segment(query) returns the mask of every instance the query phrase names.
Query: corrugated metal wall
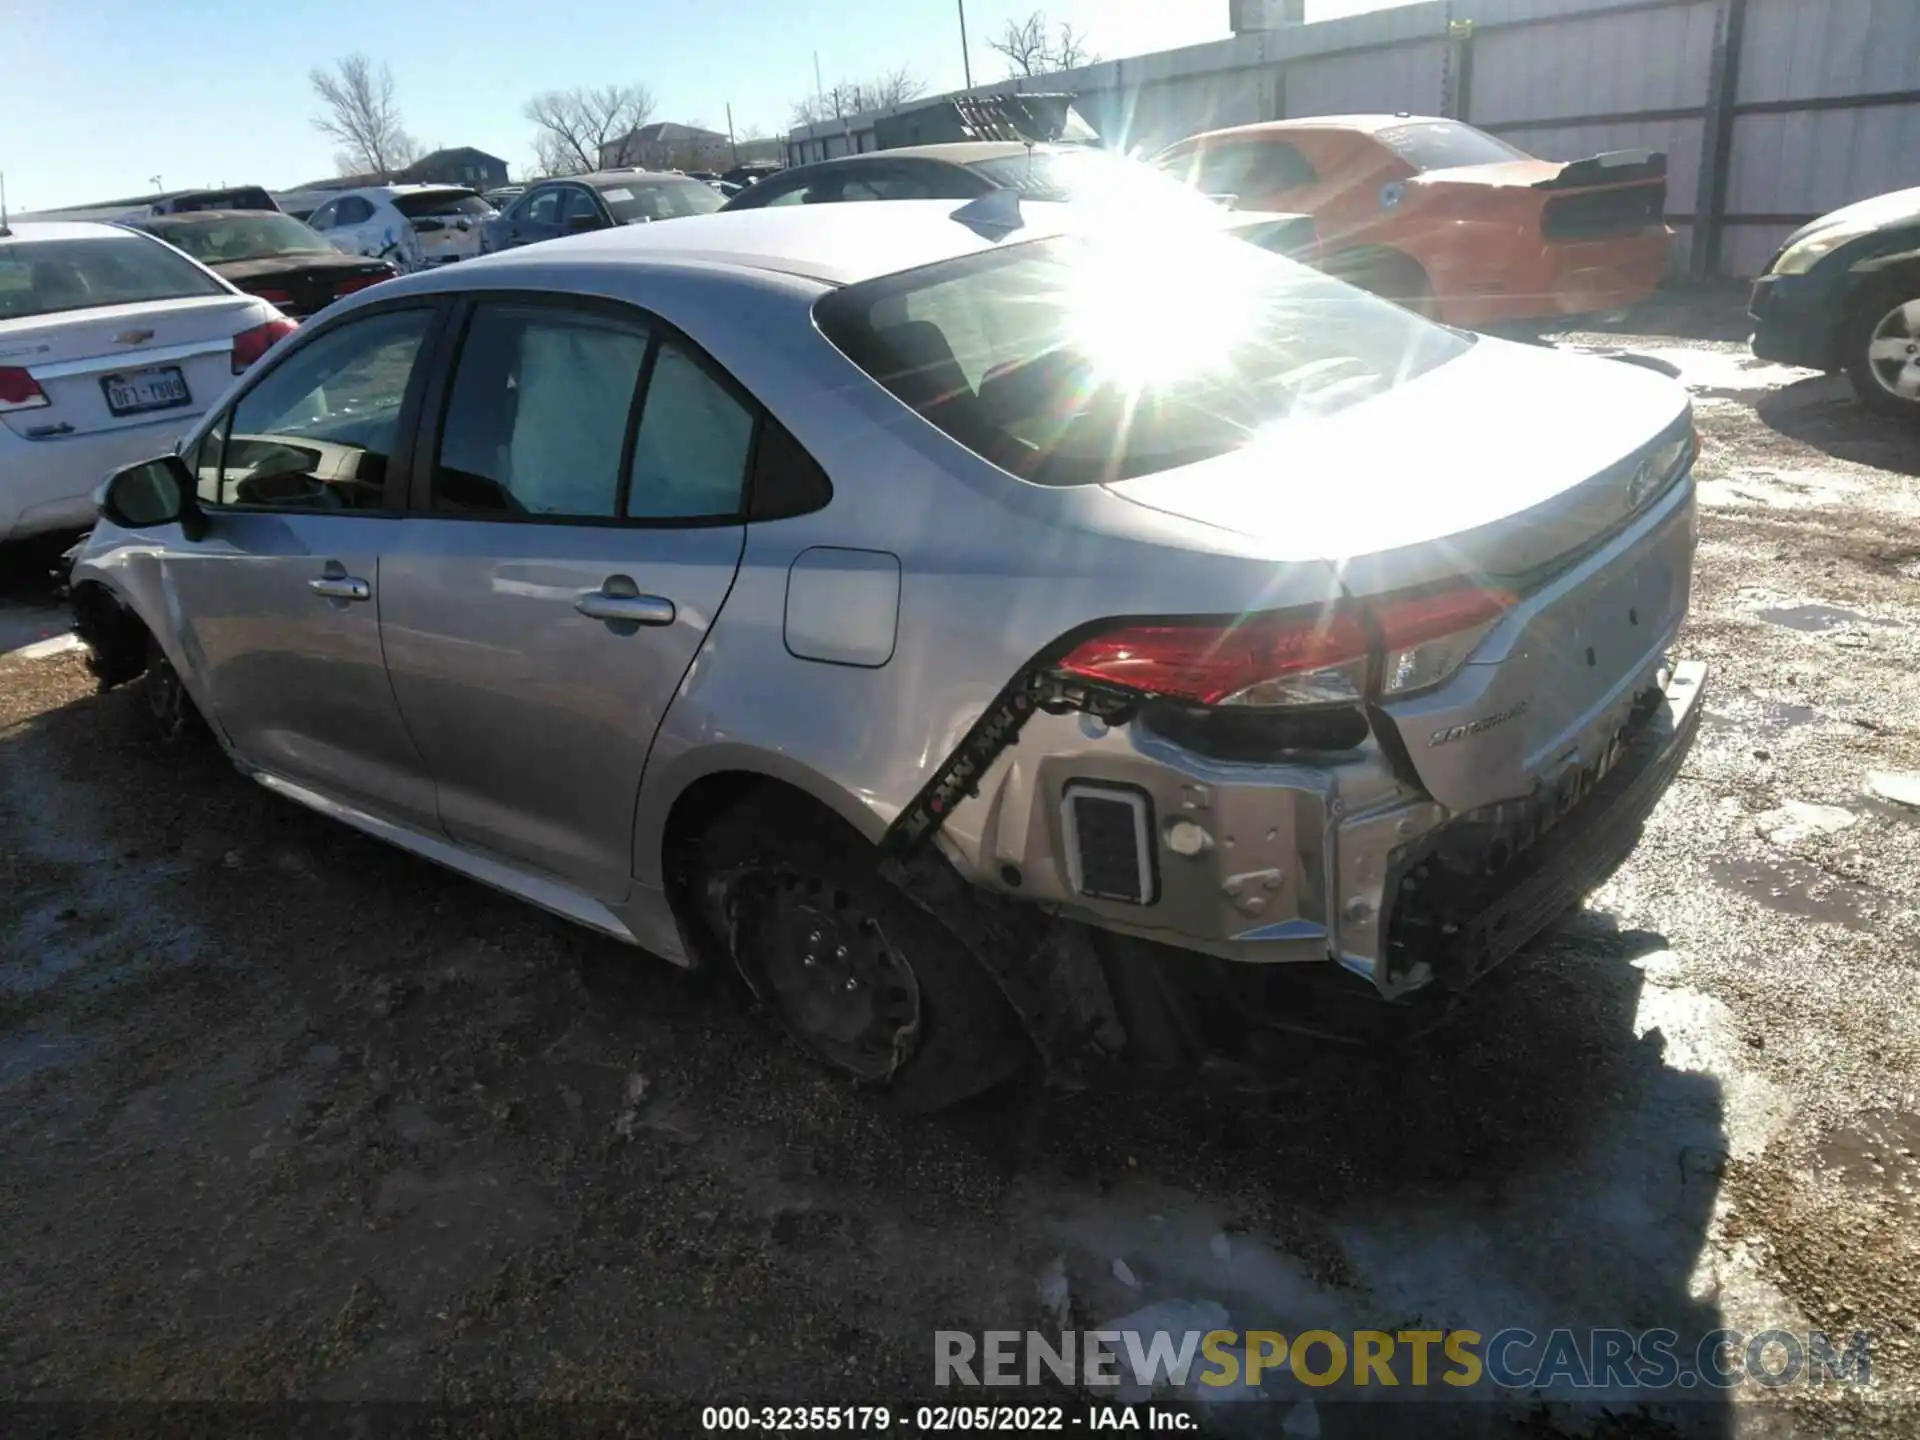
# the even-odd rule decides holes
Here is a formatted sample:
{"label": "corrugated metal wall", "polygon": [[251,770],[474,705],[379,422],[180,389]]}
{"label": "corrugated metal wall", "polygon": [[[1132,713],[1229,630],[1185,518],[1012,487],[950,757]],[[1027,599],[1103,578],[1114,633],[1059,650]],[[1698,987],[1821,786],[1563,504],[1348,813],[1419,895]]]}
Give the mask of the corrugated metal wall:
{"label": "corrugated metal wall", "polygon": [[[1064,75],[1021,80],[1019,88],[1072,90],[1100,132],[1147,154],[1196,131],[1284,116],[1389,111],[1456,113],[1545,158],[1571,160],[1614,148],[1660,149],[1669,155],[1669,210],[1679,237],[1675,264],[1687,265],[1693,230],[1703,233],[1702,265],[1731,276],[1757,273],[1790,228],[1852,200],[1920,183],[1920,0],[1452,0],[1416,4],[1108,63]],[[857,117],[849,124],[794,132],[796,159],[852,149],[872,119]],[[1695,209],[1718,197],[1719,224],[1696,225]],[[1723,128],[1727,144],[1724,176],[1701,174],[1718,157]],[[1471,16],[1471,37],[1449,36],[1448,21]],[[1742,33],[1738,56],[1723,54],[1725,35]],[[1011,81],[979,87],[983,92],[1016,88]]]}

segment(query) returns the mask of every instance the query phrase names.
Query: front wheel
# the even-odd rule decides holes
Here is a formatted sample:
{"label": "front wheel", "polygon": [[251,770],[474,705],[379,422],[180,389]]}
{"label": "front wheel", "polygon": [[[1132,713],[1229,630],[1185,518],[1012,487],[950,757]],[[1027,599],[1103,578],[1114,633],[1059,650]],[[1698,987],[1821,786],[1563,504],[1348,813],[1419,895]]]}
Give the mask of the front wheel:
{"label": "front wheel", "polygon": [[1857,309],[1845,341],[1848,374],[1859,399],[1872,409],[1920,425],[1920,276],[1877,291]]}
{"label": "front wheel", "polygon": [[204,732],[205,728],[197,708],[172,664],[156,641],[149,637],[144,686],[150,714],[156,734],[164,743],[175,744]]}
{"label": "front wheel", "polygon": [[837,817],[807,802],[752,797],[718,817],[699,840],[693,889],[707,927],[751,989],[793,1038],[826,1065],[860,1084],[886,1089],[903,1110],[936,1111],[986,1091],[1021,1070],[1031,1056],[1023,1030],[1006,998],[954,933],[879,874],[876,851]]}

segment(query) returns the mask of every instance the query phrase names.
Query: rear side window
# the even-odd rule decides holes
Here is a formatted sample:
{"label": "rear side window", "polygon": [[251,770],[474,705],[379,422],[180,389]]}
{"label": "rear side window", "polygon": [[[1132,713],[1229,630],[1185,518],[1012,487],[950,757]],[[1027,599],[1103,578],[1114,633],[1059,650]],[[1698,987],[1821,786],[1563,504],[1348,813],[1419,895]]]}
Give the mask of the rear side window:
{"label": "rear side window", "polygon": [[1430,120],[1387,128],[1377,132],[1377,138],[1418,170],[1425,171],[1463,166],[1498,163],[1530,158],[1525,152],[1467,124],[1450,120]]}
{"label": "rear side window", "polygon": [[474,314],[458,361],[432,481],[432,509],[443,513],[485,517],[611,519],[618,517],[625,438],[650,339],[643,326],[547,307],[482,305]]}
{"label": "rear side window", "polygon": [[1206,194],[1243,196],[1263,194],[1313,182],[1317,177],[1313,167],[1293,144],[1279,141],[1224,141],[1166,163],[1165,168]]}
{"label": "rear side window", "polygon": [[675,519],[732,515],[741,511],[747,464],[753,447],[754,413],[676,341],[661,343],[649,381],[632,459],[627,515],[632,518]]}
{"label": "rear side window", "polygon": [[1246,447],[1288,419],[1333,413],[1411,379],[1460,353],[1472,341],[1293,262],[1224,235],[1163,237],[1104,230],[1096,236],[1049,239],[993,250],[841,289],[816,303],[816,319],[829,339],[899,400],[972,451],[1021,478],[1051,486],[1097,483],[1165,471]]}
{"label": "rear side window", "polygon": [[346,197],[336,202],[334,223],[338,226],[358,225],[371,218],[373,211],[372,204],[363,197]]}
{"label": "rear side window", "polygon": [[145,237],[124,234],[68,240],[0,241],[0,321],[122,304],[141,303],[228,293],[221,284],[168,246]]}

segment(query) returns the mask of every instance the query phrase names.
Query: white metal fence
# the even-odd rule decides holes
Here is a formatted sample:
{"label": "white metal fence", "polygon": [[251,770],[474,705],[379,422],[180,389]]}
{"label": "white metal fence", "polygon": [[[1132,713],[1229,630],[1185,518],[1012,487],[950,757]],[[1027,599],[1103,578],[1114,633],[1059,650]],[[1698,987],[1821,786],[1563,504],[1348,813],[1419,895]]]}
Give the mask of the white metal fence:
{"label": "white metal fence", "polygon": [[[1071,72],[976,87],[975,93],[1039,90],[1075,92],[1082,112],[1108,139],[1149,153],[1196,131],[1291,116],[1384,111],[1454,115],[1547,158],[1571,160],[1609,149],[1649,148],[1669,154],[1669,216],[1679,235],[1675,263],[1700,275],[1749,276],[1762,268],[1789,229],[1853,199],[1920,183],[1920,0],[1427,0],[1418,4],[1110,62]],[[793,163],[874,148],[872,113],[795,130],[787,142]]]}

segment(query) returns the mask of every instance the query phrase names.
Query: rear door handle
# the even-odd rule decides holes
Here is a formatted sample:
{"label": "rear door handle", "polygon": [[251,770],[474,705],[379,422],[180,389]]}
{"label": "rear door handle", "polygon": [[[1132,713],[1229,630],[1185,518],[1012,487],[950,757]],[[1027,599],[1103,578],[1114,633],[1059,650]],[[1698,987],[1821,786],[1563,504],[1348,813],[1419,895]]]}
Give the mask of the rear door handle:
{"label": "rear door handle", "polygon": [[674,624],[677,611],[672,601],[663,597],[639,594],[632,581],[625,576],[610,577],[602,589],[583,593],[575,602],[575,609],[583,615],[601,621],[659,627]]}
{"label": "rear door handle", "polygon": [[309,588],[316,594],[325,598],[349,601],[366,601],[371,598],[372,590],[370,584],[365,580],[349,576],[326,575],[309,581]]}

